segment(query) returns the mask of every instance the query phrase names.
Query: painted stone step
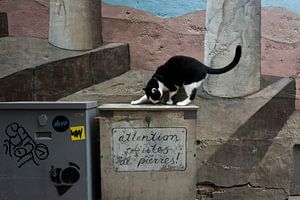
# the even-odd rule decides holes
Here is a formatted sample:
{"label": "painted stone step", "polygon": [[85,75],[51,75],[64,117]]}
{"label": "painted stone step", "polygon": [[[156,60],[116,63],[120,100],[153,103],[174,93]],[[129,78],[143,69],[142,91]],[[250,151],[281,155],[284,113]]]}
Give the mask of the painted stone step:
{"label": "painted stone step", "polygon": [[57,48],[49,44],[47,40],[43,39],[19,37],[5,37],[0,39],[0,64],[1,68],[0,77],[0,101],[35,100],[57,100],[65,96],[73,93],[82,89],[122,74],[130,69],[129,46],[123,43],[110,43],[89,51],[70,51]]}

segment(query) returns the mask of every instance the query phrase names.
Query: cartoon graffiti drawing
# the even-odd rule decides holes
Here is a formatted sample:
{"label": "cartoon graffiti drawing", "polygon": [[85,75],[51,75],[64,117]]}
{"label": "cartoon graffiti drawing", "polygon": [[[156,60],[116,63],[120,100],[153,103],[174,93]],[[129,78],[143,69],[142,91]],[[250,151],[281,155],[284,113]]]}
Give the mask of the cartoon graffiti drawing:
{"label": "cartoon graffiti drawing", "polygon": [[54,168],[54,166],[53,165],[50,171],[50,178],[52,182],[54,182],[56,188],[59,195],[61,196],[69,190],[73,185],[75,183],[79,180],[80,176],[80,167],[74,163],[70,162],[69,163],[69,167],[65,168],[66,169],[58,168]]}
{"label": "cartoon graffiti drawing", "polygon": [[8,137],[9,138],[4,140],[5,154],[10,156],[12,158],[16,158],[18,163],[20,163],[18,167],[20,168],[27,163],[31,161],[36,165],[39,166],[38,160],[45,160],[49,156],[49,152],[48,148],[45,144],[39,143],[37,143],[33,140],[25,129],[25,128],[21,126],[17,123],[11,123],[6,127],[5,132]]}

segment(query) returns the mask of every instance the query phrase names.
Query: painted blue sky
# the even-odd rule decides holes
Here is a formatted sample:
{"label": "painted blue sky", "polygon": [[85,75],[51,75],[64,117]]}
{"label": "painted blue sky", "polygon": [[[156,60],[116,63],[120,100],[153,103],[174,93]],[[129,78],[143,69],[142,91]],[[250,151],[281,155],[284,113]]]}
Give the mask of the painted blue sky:
{"label": "painted blue sky", "polygon": [[[205,10],[205,0],[101,0],[104,2],[113,5],[125,6],[134,8],[149,12],[157,16],[164,18],[168,18],[180,16],[188,13],[200,10]],[[274,7],[281,7],[286,8],[291,11],[300,14],[300,0],[262,0],[262,6],[265,7],[273,6]]]}
{"label": "painted blue sky", "polygon": [[268,7],[272,6],[275,7],[282,7],[287,9],[298,14],[300,14],[300,1],[298,0],[262,0],[262,6],[264,7]]}

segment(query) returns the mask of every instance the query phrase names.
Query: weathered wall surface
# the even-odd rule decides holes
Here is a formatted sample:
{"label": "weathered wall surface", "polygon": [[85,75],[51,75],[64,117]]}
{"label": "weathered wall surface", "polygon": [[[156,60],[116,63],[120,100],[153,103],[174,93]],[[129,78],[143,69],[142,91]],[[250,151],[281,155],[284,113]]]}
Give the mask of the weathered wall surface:
{"label": "weathered wall surface", "polygon": [[50,0],[2,0],[0,3],[0,12],[7,12],[8,17],[9,31],[9,36],[25,36],[43,38],[48,38],[49,9],[49,4]]}
{"label": "weathered wall surface", "polygon": [[[183,5],[175,7],[166,6],[165,10],[161,11],[162,7],[150,4],[150,1],[145,5],[139,1],[130,1],[106,0],[106,2],[112,3],[116,5],[125,5],[148,11],[146,12],[122,6],[112,6],[105,3],[102,8],[103,24],[103,39],[107,41],[120,42],[127,42],[130,44],[131,58],[131,64],[132,68],[143,69],[155,69],[170,57],[176,54],[182,54],[192,56],[203,62],[203,46],[205,30],[205,11],[198,11],[204,8],[199,0],[199,6],[194,6],[195,12],[187,14],[190,10],[191,4],[187,0],[186,9],[181,9]],[[296,0],[277,1],[273,0],[263,0],[262,6],[284,6],[289,9],[270,7],[262,9],[262,73],[265,74],[281,76],[291,76],[295,77],[297,85],[297,96],[296,105],[299,110],[300,106],[300,5],[295,4]],[[49,0],[5,0],[0,1],[0,12],[8,12],[9,32],[10,36],[27,36],[43,38],[48,38]],[[132,2],[131,6],[128,2]]]}
{"label": "weathered wall surface", "polygon": [[264,8],[262,11],[262,40],[261,38],[262,46],[262,74],[274,75],[281,76],[291,76],[295,78],[296,82],[296,105],[297,109],[300,109],[300,15],[281,8]]}
{"label": "weathered wall surface", "polygon": [[[198,172],[197,179],[198,199],[205,200],[222,200],[227,199],[238,200],[242,199],[261,200],[283,200],[289,195],[291,178],[292,150],[294,144],[299,144],[299,111],[286,123],[287,118],[294,110],[294,100],[291,96],[295,91],[294,81],[288,78],[278,78],[262,76],[262,84],[264,89],[253,95],[244,98],[234,99],[224,99],[208,97],[200,91],[193,104],[199,106],[197,124],[197,164]],[[122,75],[100,84],[85,89],[62,99],[66,101],[91,100],[97,101],[99,105],[106,103],[129,102],[140,97],[142,93],[141,89],[152,74],[150,71],[132,70]],[[131,125],[137,122],[137,118],[130,117],[135,120],[129,123]],[[166,124],[167,120],[163,120],[162,124]],[[124,123],[119,119],[118,124]],[[294,182],[299,186],[300,181]]]}

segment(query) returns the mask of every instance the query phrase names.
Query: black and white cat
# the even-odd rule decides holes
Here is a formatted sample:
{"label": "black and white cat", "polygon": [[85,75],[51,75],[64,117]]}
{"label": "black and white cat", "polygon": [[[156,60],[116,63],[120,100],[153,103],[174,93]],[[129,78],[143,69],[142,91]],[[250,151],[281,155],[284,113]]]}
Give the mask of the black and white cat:
{"label": "black and white cat", "polygon": [[220,74],[225,73],[234,68],[238,63],[241,57],[242,47],[237,45],[234,59],[230,64],[223,68],[217,69],[210,68],[201,63],[197,60],[193,58],[184,56],[175,56],[171,58],[163,65],[158,68],[152,77],[149,81],[144,89],[145,95],[139,99],[130,103],[134,105],[146,103],[149,102],[156,103],[160,102],[164,92],[169,92],[169,98],[166,104],[173,105],[173,97],[178,91],[180,87],[183,87],[187,96],[188,97],[184,100],[176,103],[176,105],[184,106],[189,104],[195,98],[197,89],[202,83],[208,74]]}

